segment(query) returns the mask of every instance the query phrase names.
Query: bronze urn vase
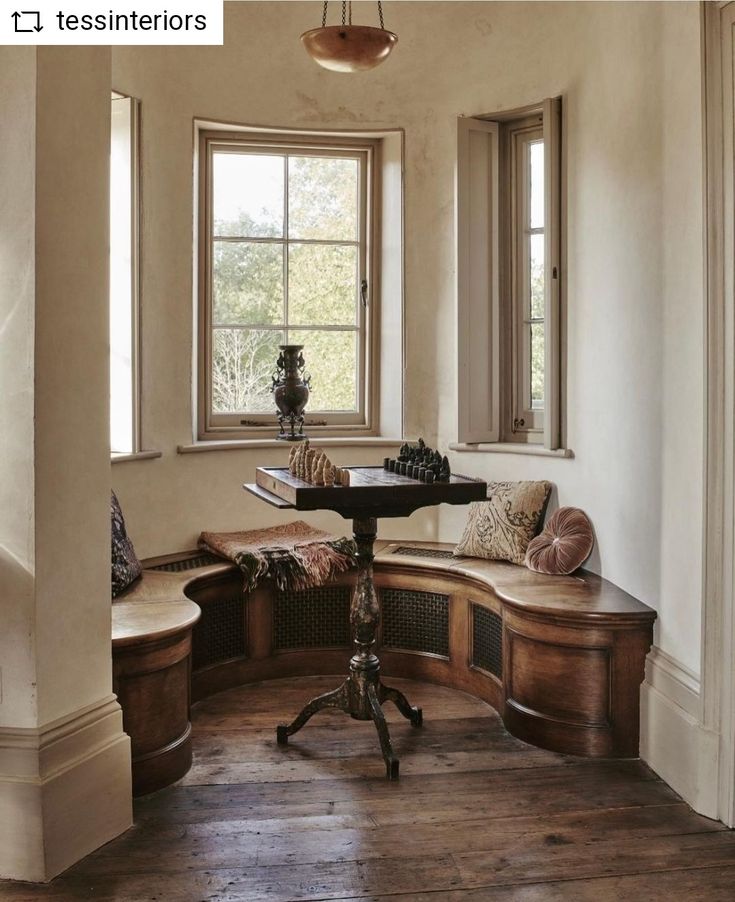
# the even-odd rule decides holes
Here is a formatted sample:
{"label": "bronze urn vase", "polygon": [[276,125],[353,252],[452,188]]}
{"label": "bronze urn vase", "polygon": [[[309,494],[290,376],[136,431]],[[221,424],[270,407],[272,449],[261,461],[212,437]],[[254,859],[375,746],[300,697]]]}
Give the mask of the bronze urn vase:
{"label": "bronze urn vase", "polygon": [[279,345],[280,352],[276,365],[276,372],[271,379],[280,430],[277,438],[286,441],[300,441],[306,437],[303,431],[304,413],[309,397],[310,376],[304,374],[305,363],[302,352],[303,345]]}

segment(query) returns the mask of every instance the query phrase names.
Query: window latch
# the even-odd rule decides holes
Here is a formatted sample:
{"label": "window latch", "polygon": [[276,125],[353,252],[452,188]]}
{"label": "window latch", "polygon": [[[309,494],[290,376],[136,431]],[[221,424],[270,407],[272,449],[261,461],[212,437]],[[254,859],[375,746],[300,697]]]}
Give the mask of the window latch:
{"label": "window latch", "polygon": [[362,279],[360,289],[360,294],[363,307],[366,309],[368,303],[367,296],[368,284],[366,279]]}

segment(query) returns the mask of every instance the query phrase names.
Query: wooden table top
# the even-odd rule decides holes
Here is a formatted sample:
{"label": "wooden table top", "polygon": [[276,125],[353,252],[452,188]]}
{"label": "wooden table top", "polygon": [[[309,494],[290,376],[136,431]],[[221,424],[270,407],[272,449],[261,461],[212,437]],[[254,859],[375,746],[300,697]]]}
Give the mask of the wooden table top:
{"label": "wooden table top", "polygon": [[334,510],[346,518],[406,516],[419,508],[443,503],[464,504],[486,498],[487,486],[485,482],[453,474],[448,481],[426,484],[415,479],[385,470],[382,466],[346,466],[350,473],[350,486],[316,486],[292,475],[287,468],[258,467],[256,471],[256,484],[247,484],[243,487],[271,505],[284,509],[309,510]]}

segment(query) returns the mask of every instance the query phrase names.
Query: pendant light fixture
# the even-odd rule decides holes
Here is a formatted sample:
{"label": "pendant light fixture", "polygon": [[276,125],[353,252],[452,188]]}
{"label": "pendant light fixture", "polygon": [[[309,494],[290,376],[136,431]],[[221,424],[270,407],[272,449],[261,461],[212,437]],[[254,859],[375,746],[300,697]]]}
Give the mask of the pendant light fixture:
{"label": "pendant light fixture", "polygon": [[325,0],[323,6],[322,27],[307,31],[301,35],[301,40],[310,56],[321,66],[332,71],[345,72],[361,71],[371,69],[378,65],[388,57],[397,41],[397,35],[385,29],[381,1],[377,2],[380,27],[352,25],[352,2],[342,2],[342,25],[326,26],[328,4]]}

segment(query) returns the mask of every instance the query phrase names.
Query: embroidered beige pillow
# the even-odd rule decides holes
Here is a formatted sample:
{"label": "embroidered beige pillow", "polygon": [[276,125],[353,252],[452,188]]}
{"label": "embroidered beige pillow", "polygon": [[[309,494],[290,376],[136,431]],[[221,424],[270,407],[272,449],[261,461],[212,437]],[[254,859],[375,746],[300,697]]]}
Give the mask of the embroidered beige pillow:
{"label": "embroidered beige pillow", "polygon": [[524,564],[527,547],[537,531],[552,485],[545,481],[523,481],[519,482],[496,482],[488,484],[488,501],[471,503],[464,534],[453,552],[457,555],[509,561],[520,565]]}

